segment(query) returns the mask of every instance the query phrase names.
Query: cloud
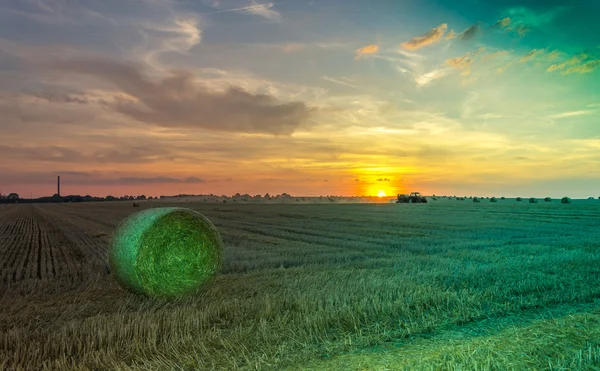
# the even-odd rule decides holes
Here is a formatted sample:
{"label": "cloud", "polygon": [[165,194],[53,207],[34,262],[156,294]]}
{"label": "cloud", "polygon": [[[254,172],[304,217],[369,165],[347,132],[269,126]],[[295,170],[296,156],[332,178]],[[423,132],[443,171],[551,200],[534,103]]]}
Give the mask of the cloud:
{"label": "cloud", "polygon": [[511,20],[510,17],[504,17],[496,22],[492,27],[505,28],[507,28],[510,24]]}
{"label": "cloud", "polygon": [[553,119],[571,117],[583,115],[588,115],[598,112],[595,110],[581,110],[577,111],[573,111],[565,112],[562,113],[549,116],[549,117]]}
{"label": "cloud", "polygon": [[363,56],[377,53],[379,49],[378,45],[371,44],[356,50],[356,55],[355,59],[358,59]]}
{"label": "cloud", "polygon": [[49,146],[20,146],[0,145],[0,154],[2,158],[34,161],[39,162],[87,163],[150,163],[159,160],[173,160],[177,157],[169,151],[157,146],[135,146],[123,150],[117,149],[106,149],[94,151],[87,154],[79,150],[62,146],[55,145]]}
{"label": "cloud", "polygon": [[474,24],[466,29],[463,33],[460,34],[460,39],[463,40],[469,40],[473,39],[480,30],[480,25],[478,24]]}
{"label": "cloud", "polygon": [[433,81],[443,77],[447,75],[450,71],[449,69],[438,69],[434,70],[416,77],[415,80],[418,86],[424,86],[429,84]]}
{"label": "cloud", "polygon": [[286,44],[281,47],[281,50],[285,52],[286,53],[291,53],[302,50],[306,48],[306,45],[300,44]]}
{"label": "cloud", "polygon": [[30,96],[41,99],[47,102],[52,103],[67,103],[88,104],[89,100],[87,96],[83,93],[70,93],[55,91],[39,91],[35,92],[30,92],[26,94]]}
{"label": "cloud", "polygon": [[519,36],[523,36],[531,30],[532,29],[527,26],[523,25],[518,25],[517,27],[512,30],[517,33]]}
{"label": "cloud", "polygon": [[274,5],[273,3],[269,3],[261,4],[254,0],[252,0],[251,5],[245,8],[240,9],[239,12],[260,16],[267,19],[275,21],[281,21],[281,14],[278,12],[272,9]]}
{"label": "cloud", "polygon": [[119,183],[132,184],[141,184],[154,183],[152,184],[161,183],[205,183],[206,181],[202,179],[195,177],[190,177],[183,179],[167,177],[122,177],[115,181]]}
{"label": "cloud", "polygon": [[[576,65],[588,59],[589,55],[585,53],[581,53],[576,55],[561,63],[555,64],[550,65],[546,70],[547,72],[551,72],[564,69],[568,66]],[[591,72],[595,67],[596,62],[593,60],[586,63],[586,64],[570,68],[566,71],[562,73],[566,74],[575,72],[584,73]]]}
{"label": "cloud", "polygon": [[549,11],[542,13],[538,13],[526,7],[514,7],[507,10],[508,16],[510,18],[511,24],[518,25],[527,25],[537,27],[550,23],[562,13],[570,8],[562,5]]}
{"label": "cloud", "polygon": [[52,70],[68,75],[79,74],[91,76],[111,83],[132,98],[115,97],[114,101],[105,103],[106,107],[139,121],[166,127],[177,127],[207,129],[221,131],[278,134],[290,134],[299,126],[308,120],[312,112],[303,102],[280,103],[273,96],[262,94],[252,94],[235,87],[230,88],[224,92],[210,91],[199,86],[191,72],[181,70],[173,72],[158,81],[154,81],[144,74],[140,65],[99,58],[88,57],[54,61],[47,64]]}
{"label": "cloud", "polygon": [[514,61],[510,61],[505,64],[501,66],[497,69],[497,72],[500,74],[504,72],[510,67],[513,65],[514,65]]}
{"label": "cloud", "polygon": [[148,55],[170,51],[175,51],[180,53],[184,53],[190,51],[192,47],[200,43],[202,36],[202,32],[199,27],[199,21],[194,15],[187,15],[185,16],[175,16],[165,22],[140,22],[140,31],[145,37],[145,48],[150,50]]}
{"label": "cloud", "polygon": [[519,61],[523,62],[521,63],[529,61],[530,59],[534,59],[539,56],[540,56],[545,53],[545,49],[532,49],[531,51],[521,58],[521,60]]}
{"label": "cloud", "polygon": [[492,27],[503,29],[507,32],[513,32],[522,37],[526,34],[531,31],[532,27],[540,27],[549,23],[550,23],[562,13],[570,8],[562,6],[555,8],[547,12],[542,13],[538,13],[526,7],[521,6],[507,9],[507,16],[497,21]]}
{"label": "cloud", "polygon": [[409,41],[405,42],[401,44],[404,48],[410,50],[414,50],[440,41],[444,35],[448,28],[447,24],[440,24],[440,25],[432,29],[424,35],[414,37]]}
{"label": "cloud", "polygon": [[274,3],[270,2],[266,3],[260,3],[255,0],[251,0],[250,5],[242,7],[223,9],[220,1],[212,1],[208,2],[211,7],[219,9],[213,12],[207,13],[204,14],[213,14],[229,12],[234,12],[243,14],[256,15],[267,19],[273,21],[279,22],[282,18],[280,13],[273,9]]}
{"label": "cloud", "polygon": [[457,38],[458,35],[456,34],[454,30],[450,30],[450,33],[449,31],[447,35],[446,33],[445,39],[448,40],[454,39]]}
{"label": "cloud", "polygon": [[327,81],[342,85],[354,88],[356,88],[356,85],[351,84],[347,82],[333,78],[327,76],[323,76],[322,79]]}
{"label": "cloud", "polygon": [[466,55],[460,57],[448,59],[444,63],[454,68],[459,68],[459,69],[471,67],[473,60],[468,52]]}
{"label": "cloud", "polygon": [[491,59],[503,57],[508,55],[510,53],[506,50],[500,50],[484,55],[482,58],[483,61],[491,60]]}
{"label": "cloud", "polygon": [[578,73],[583,74],[592,72],[596,67],[600,66],[600,59],[596,59],[579,66],[572,67],[566,70],[563,74]]}

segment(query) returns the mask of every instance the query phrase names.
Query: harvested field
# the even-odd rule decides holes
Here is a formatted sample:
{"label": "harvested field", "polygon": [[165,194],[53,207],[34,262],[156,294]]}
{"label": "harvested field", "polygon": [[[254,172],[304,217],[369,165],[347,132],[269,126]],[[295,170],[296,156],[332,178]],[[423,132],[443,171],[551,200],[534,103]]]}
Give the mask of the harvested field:
{"label": "harvested field", "polygon": [[[600,370],[600,200],[573,200],[573,204],[514,202],[459,203],[453,200],[440,200],[423,204],[223,204],[141,201],[139,209],[126,202],[30,205],[20,204],[0,207],[0,369],[19,370],[441,370]],[[123,290],[111,277],[105,254],[112,234],[122,218],[151,206],[186,206],[207,216],[220,231],[226,248],[223,271],[197,296],[172,301],[140,297]]]}

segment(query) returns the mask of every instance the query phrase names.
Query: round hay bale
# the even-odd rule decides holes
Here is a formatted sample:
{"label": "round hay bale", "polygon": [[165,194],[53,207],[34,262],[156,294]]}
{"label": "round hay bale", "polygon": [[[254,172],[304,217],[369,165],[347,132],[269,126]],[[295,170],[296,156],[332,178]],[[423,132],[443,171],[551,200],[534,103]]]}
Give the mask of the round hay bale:
{"label": "round hay bale", "polygon": [[564,204],[569,204],[571,203],[571,199],[568,197],[564,197],[561,199],[561,203]]}
{"label": "round hay bale", "polygon": [[495,197],[491,197],[493,198],[490,198],[490,202],[494,202],[493,203],[497,202],[497,199]]}
{"label": "round hay bale", "polygon": [[222,265],[223,255],[222,241],[216,227],[202,214],[186,208],[173,207],[169,208],[152,208],[131,215],[121,222],[117,228],[110,245],[108,255],[110,267],[117,281],[130,291],[152,297],[178,297],[195,292],[219,270]]}

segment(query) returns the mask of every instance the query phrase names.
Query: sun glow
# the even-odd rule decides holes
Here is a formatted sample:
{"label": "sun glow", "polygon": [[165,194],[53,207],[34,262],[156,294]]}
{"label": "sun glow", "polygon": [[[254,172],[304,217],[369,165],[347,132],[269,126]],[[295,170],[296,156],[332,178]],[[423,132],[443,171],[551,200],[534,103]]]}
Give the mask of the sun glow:
{"label": "sun glow", "polygon": [[386,197],[386,192],[382,190],[378,191],[378,197]]}

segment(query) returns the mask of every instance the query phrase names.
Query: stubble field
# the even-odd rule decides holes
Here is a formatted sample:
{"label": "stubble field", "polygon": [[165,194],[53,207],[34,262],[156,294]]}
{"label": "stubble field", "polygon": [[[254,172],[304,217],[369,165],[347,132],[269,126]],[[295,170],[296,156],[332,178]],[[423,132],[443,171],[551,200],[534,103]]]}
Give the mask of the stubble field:
{"label": "stubble field", "polygon": [[136,209],[128,202],[28,205],[0,205],[0,369],[19,370],[517,370],[600,370],[600,200],[530,204],[507,199],[497,203],[442,200],[421,204],[225,204],[153,202],[151,207],[182,206],[201,212],[217,226],[224,241],[225,259],[222,271],[196,296],[171,301],[143,298],[125,291],[112,279],[106,258],[107,246],[118,223],[132,213],[151,206],[146,200]]}

